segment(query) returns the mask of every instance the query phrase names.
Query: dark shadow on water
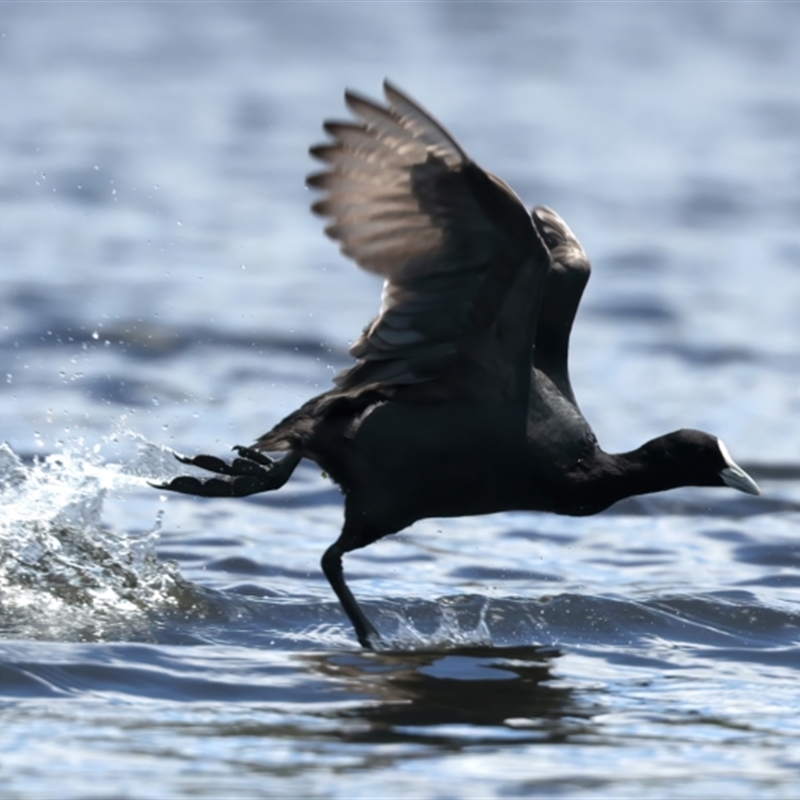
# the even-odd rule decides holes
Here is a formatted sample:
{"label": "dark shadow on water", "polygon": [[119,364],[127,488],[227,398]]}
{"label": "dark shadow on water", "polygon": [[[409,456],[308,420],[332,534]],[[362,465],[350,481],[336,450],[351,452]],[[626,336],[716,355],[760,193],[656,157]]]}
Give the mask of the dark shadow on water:
{"label": "dark shadow on water", "polygon": [[578,700],[572,689],[552,684],[551,663],[561,654],[553,648],[526,646],[499,648],[486,646],[457,648],[440,651],[324,654],[303,656],[311,670],[343,684],[343,691],[349,694],[366,696],[367,702],[335,712],[337,717],[350,723],[343,726],[342,738],[356,742],[421,742],[455,748],[487,742],[556,742],[578,732],[586,732],[586,724],[594,713]]}

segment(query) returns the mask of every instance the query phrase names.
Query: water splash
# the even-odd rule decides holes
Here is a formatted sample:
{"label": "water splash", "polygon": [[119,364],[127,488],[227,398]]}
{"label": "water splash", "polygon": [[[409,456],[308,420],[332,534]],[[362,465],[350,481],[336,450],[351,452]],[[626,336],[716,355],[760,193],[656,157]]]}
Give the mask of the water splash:
{"label": "water splash", "polygon": [[108,529],[100,519],[104,497],[109,489],[144,483],[138,475],[153,473],[158,461],[151,449],[144,448],[141,459],[124,465],[103,465],[97,453],[64,453],[52,455],[27,466],[7,444],[0,445],[0,497],[4,510],[0,525],[0,636],[9,637],[64,640],[149,639],[153,612],[184,608],[192,586],[180,576],[176,564],[159,562],[154,553],[160,519],[151,530],[134,538]]}
{"label": "water splash", "polygon": [[[485,598],[474,596],[461,597],[444,597],[436,604],[425,603],[424,613],[429,624],[432,615],[435,620],[435,628],[428,631],[417,626],[413,613],[409,616],[407,607],[402,609],[383,609],[383,616],[394,619],[397,628],[390,634],[383,634],[375,646],[378,651],[426,651],[457,647],[493,647],[494,641],[487,619],[491,603]],[[428,628],[428,624],[421,627]]]}

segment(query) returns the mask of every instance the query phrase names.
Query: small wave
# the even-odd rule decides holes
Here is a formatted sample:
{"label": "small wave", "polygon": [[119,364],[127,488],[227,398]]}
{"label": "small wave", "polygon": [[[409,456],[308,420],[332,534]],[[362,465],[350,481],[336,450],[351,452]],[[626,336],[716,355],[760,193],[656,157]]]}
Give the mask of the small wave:
{"label": "small wave", "polygon": [[184,609],[199,597],[172,562],[160,562],[153,553],[161,519],[146,533],[134,537],[107,529],[101,518],[104,497],[109,489],[143,483],[142,475],[154,475],[169,469],[164,453],[143,443],[138,458],[123,466],[101,464],[94,454],[59,453],[26,465],[7,444],[0,445],[0,490],[4,511],[0,526],[0,634],[5,638],[71,640],[150,639],[151,612]]}
{"label": "small wave", "polygon": [[631,647],[647,649],[661,642],[680,643],[685,646],[716,648],[739,648],[757,651],[797,646],[798,614],[792,609],[772,607],[745,590],[705,594],[656,595],[637,599],[620,597],[563,593],[539,598],[466,595],[443,597],[435,601],[384,600],[372,607],[382,636],[375,648],[381,651],[433,651],[463,647],[491,647],[498,648],[535,645],[540,647],[619,648]]}

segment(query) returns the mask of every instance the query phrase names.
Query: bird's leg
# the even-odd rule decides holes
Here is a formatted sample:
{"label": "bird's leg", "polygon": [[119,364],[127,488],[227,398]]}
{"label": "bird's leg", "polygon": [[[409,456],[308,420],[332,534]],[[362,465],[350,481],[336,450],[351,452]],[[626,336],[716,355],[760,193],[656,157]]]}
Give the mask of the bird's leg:
{"label": "bird's leg", "polygon": [[289,451],[281,460],[274,460],[256,450],[240,446],[232,448],[238,455],[229,463],[213,456],[203,455],[193,457],[175,456],[179,461],[214,473],[221,477],[199,478],[192,476],[180,476],[162,484],[152,484],[155,488],[204,497],[241,497],[277,489],[285,484],[301,459],[301,455],[296,451]]}
{"label": "bird's leg", "polygon": [[370,650],[374,650],[374,644],[380,641],[380,637],[377,631],[362,610],[345,582],[342,567],[342,556],[351,548],[347,548],[342,545],[343,535],[340,539],[328,548],[322,557],[321,564],[324,573],[337,596],[343,609],[352,623],[358,640],[362,647]]}

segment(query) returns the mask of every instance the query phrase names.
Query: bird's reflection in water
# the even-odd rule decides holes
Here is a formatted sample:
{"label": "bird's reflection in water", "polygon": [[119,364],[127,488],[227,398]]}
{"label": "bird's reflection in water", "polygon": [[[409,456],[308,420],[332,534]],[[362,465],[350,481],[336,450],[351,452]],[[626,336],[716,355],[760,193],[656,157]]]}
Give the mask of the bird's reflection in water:
{"label": "bird's reflection in water", "polygon": [[528,646],[501,648],[485,646],[461,648],[436,652],[391,652],[331,654],[306,656],[321,673],[344,683],[349,694],[363,701],[337,713],[342,720],[367,723],[363,725],[343,725],[342,737],[352,741],[399,741],[420,740],[455,746],[478,741],[501,740],[549,742],[560,741],[579,732],[584,733],[592,713],[570,688],[556,685],[551,670],[552,661],[561,654],[554,649]]}

